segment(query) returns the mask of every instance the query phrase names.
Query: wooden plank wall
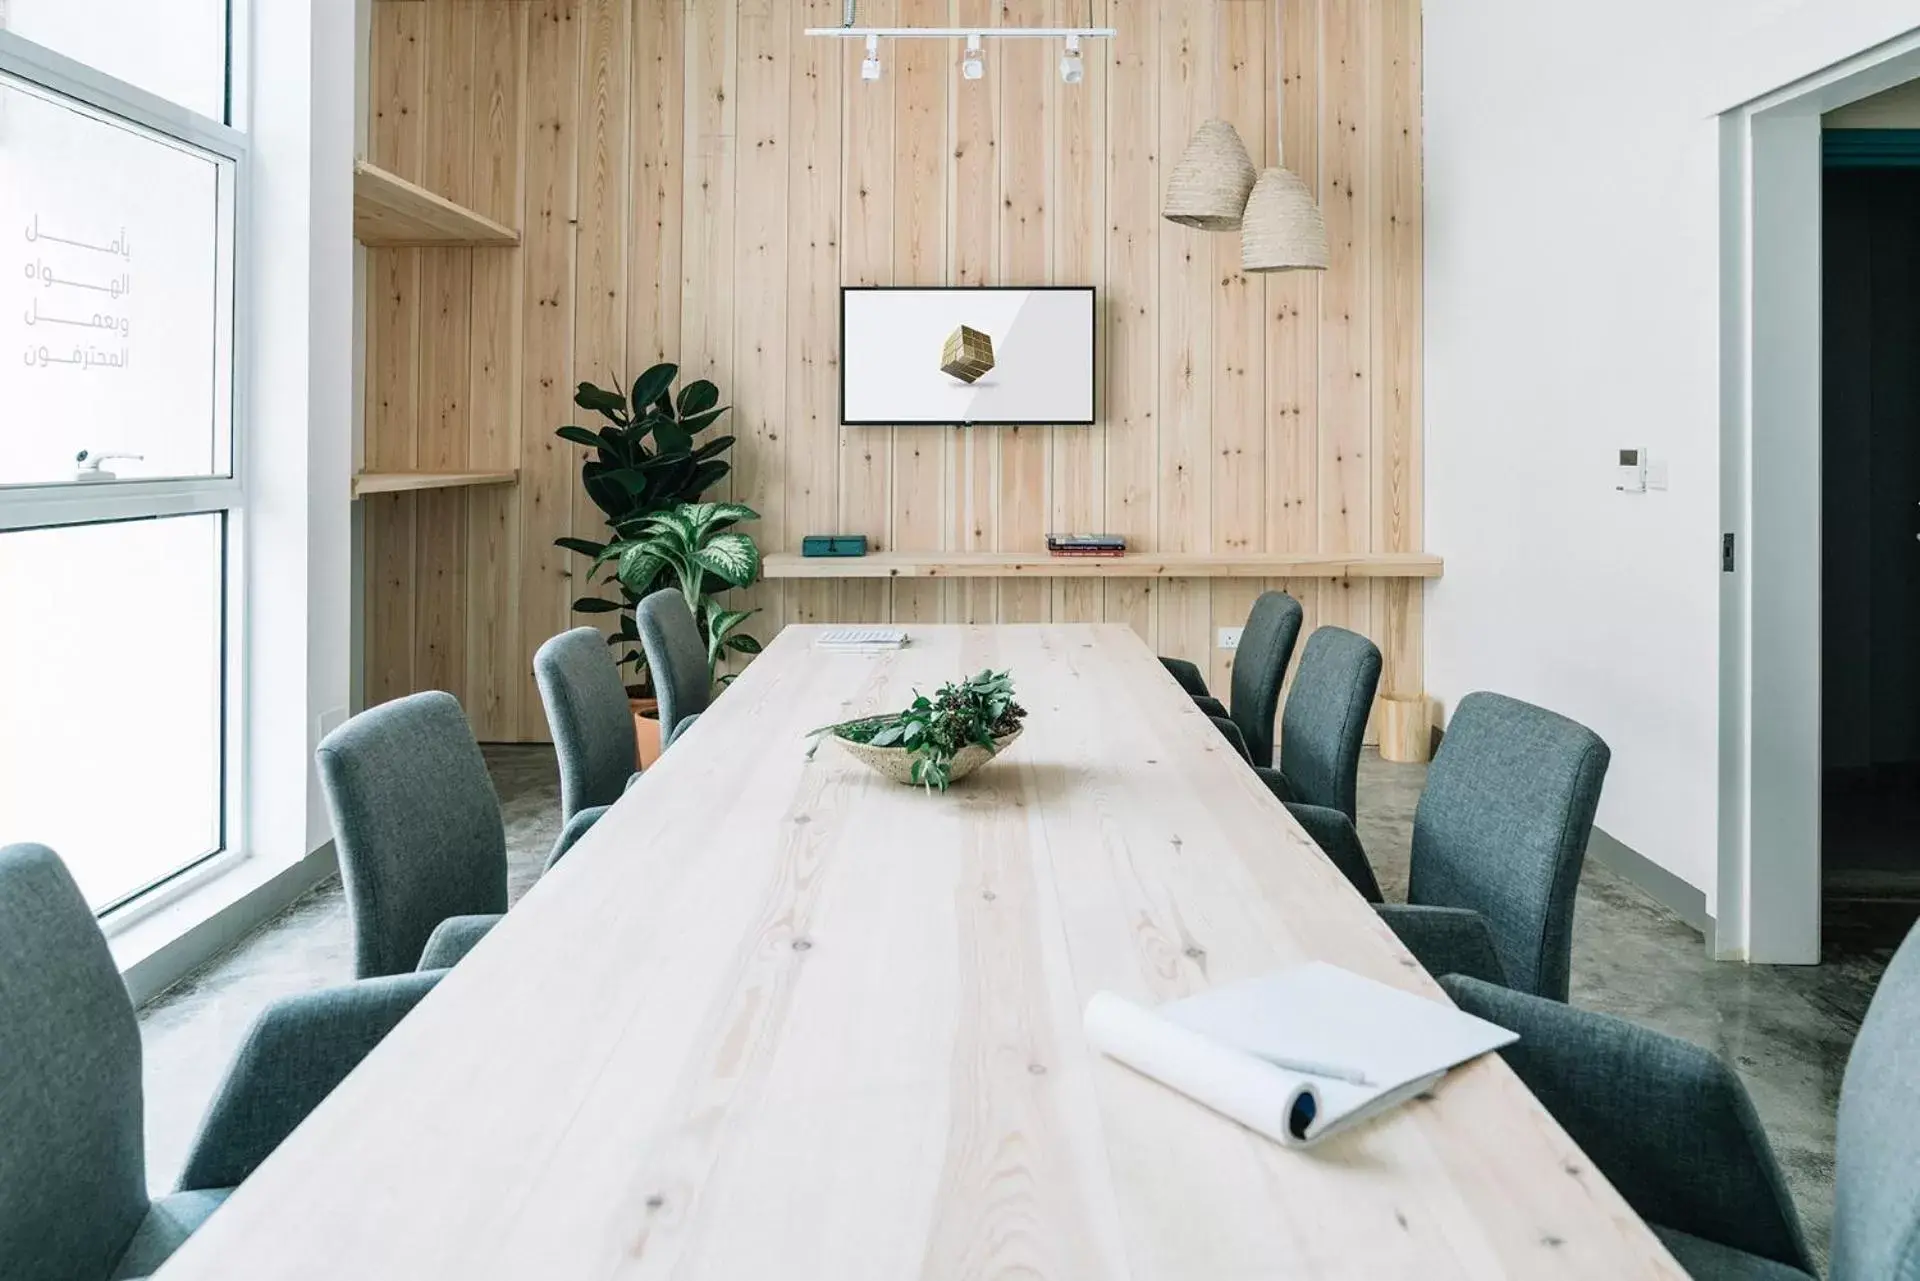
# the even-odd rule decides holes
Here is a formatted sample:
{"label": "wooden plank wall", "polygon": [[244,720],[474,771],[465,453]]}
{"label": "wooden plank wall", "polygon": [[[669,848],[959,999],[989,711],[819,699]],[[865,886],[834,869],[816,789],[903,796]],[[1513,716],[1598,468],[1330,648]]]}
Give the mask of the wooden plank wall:
{"label": "wooden plank wall", "polygon": [[[796,550],[804,532],[865,532],[876,549],[1037,549],[1048,530],[1119,531],[1144,550],[1411,550],[1420,548],[1421,183],[1418,0],[1091,0],[1092,21],[1120,28],[1117,41],[1089,43],[1083,84],[1060,83],[1057,42],[989,42],[986,78],[963,80],[955,43],[887,41],[879,83],[859,79],[860,44],[806,38],[802,28],[840,22],[840,0],[432,0],[374,5],[371,160],[524,231],[519,250],[378,250],[370,253],[368,469],[519,466],[517,486],[367,498],[369,698],[440,686],[462,697],[483,740],[545,739],[529,658],[542,639],[570,625],[581,564],[551,540],[602,530],[577,481],[577,450],[555,439],[577,380],[627,380],[659,358],[720,383],[737,437],[732,494],[764,514],[752,531],[766,550]],[[851,429],[838,426],[838,287],[844,283],[1091,283],[1100,290],[1100,423],[1080,429]],[[753,591],[763,638],[787,621],[1108,619],[1129,622],[1162,652],[1197,659],[1224,683],[1231,656],[1210,643],[1269,584],[1295,592],[1314,622],[1337,622],[1372,634],[1388,657],[1383,690],[1421,690],[1420,584],[1334,581],[865,581],[764,584]],[[1331,272],[1249,276],[1238,270],[1238,237],[1188,231],[1158,217],[1165,177],[1196,124],[1216,115],[1233,121],[1258,161],[1294,167],[1321,195],[1334,251]],[[979,26],[1085,23],[1089,0],[864,0],[862,23]]]}

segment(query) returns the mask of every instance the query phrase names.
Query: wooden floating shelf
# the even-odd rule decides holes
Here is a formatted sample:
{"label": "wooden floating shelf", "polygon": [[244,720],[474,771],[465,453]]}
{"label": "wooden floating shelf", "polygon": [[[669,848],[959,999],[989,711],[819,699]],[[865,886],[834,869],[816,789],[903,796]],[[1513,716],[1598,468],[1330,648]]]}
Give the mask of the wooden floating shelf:
{"label": "wooden floating shelf", "polygon": [[521,243],[518,231],[457,204],[366,161],[359,161],[354,168],[354,235],[362,244],[377,247],[512,247]]}
{"label": "wooden floating shelf", "polygon": [[763,560],[763,576],[768,579],[946,578],[1345,578],[1427,579],[1441,577],[1443,562],[1440,556],[1424,553],[1287,554],[1132,553],[1119,557],[1055,557],[1043,553],[889,552],[857,557],[806,557],[791,553],[769,554]]}
{"label": "wooden floating shelf", "polygon": [[363,472],[353,478],[351,491],[353,499],[374,494],[450,488],[471,487],[513,483],[517,480],[517,469],[479,472]]}

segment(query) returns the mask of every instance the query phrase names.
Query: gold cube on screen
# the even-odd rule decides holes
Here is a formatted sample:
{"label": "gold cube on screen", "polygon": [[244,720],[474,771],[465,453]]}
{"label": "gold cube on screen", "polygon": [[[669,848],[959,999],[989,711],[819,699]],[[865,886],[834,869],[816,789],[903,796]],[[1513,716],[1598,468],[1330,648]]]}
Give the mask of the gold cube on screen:
{"label": "gold cube on screen", "polygon": [[962,325],[947,338],[943,347],[941,371],[966,383],[972,383],[992,369],[995,364],[991,337],[987,334]]}

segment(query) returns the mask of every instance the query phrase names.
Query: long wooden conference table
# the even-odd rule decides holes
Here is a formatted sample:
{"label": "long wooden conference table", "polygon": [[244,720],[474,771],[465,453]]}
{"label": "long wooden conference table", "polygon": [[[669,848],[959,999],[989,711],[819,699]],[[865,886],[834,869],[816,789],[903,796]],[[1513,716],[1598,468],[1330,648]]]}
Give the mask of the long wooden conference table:
{"label": "long wooden conference table", "polygon": [[[1090,1050],[1080,1032],[1084,1004],[1100,988],[1152,1003],[1316,957],[1441,1000],[1435,986],[1124,626],[916,627],[906,650],[875,656],[814,651],[815,628],[792,626],[230,1200],[160,1275],[166,1280],[696,1278],[779,1281],[989,1277],[1104,1279],[1681,1277],[1657,1239],[1496,1056],[1456,1070],[1428,1097],[1308,1152],[1284,1150]],[[1011,669],[1029,724],[1013,749],[943,796],[888,783],[828,743],[808,762],[804,734],[822,723],[900,707],[919,691],[986,667]]]}

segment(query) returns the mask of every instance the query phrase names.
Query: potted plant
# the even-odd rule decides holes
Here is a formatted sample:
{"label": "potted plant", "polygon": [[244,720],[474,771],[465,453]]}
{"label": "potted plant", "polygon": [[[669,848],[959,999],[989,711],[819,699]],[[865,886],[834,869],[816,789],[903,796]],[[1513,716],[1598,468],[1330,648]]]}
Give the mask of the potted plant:
{"label": "potted plant", "polygon": [[758,577],[762,557],[752,538],[730,527],[759,517],[753,509],[738,503],[688,503],[645,517],[638,537],[610,545],[597,556],[597,564],[615,563],[614,577],[636,600],[655,590],[679,590],[685,598],[706,643],[710,682],[725,683],[733,678],[720,675],[720,665],[729,652],[750,655],[761,652],[759,640],[737,629],[759,609],[728,610],[716,593],[750,584]]}
{"label": "potted plant", "polygon": [[[601,427],[561,426],[555,435],[592,451],[580,468],[583,488],[603,513],[611,534],[607,542],[571,537],[557,539],[555,544],[603,564],[608,547],[640,536],[649,517],[694,501],[731,471],[721,457],[736,441],[725,434],[696,444],[695,438],[727,412],[712,381],[696,380],[674,394],[678,366],[662,362],[635,379],[630,394],[584,382],[576,389],[575,404],[603,418]],[[660,747],[657,713],[632,612],[639,599],[664,584],[664,579],[637,585],[619,577],[609,580],[614,596],[584,595],[572,607],[580,613],[618,613],[620,617],[608,643],[623,651],[618,663],[634,670],[628,693],[635,713],[637,758],[642,769],[658,758]]]}
{"label": "potted plant", "polygon": [[837,723],[812,731],[809,757],[823,737],[832,737],[854,757],[891,780],[943,791],[1011,745],[1020,734],[1027,711],[1016,702],[1009,672],[984,670],[972,678],[942,686],[931,699],[919,694],[903,711]]}

